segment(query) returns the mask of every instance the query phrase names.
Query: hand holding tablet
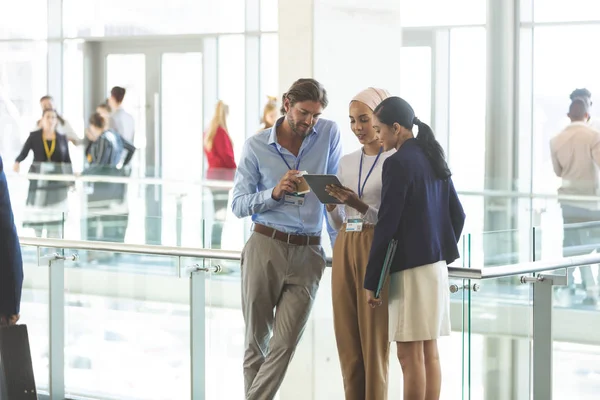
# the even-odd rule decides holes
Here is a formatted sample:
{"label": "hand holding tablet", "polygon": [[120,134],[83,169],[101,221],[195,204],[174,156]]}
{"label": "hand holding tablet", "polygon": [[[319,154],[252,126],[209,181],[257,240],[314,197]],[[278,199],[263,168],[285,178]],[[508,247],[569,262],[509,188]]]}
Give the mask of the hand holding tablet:
{"label": "hand holding tablet", "polygon": [[327,191],[327,186],[330,185],[338,186],[342,187],[343,186],[339,180],[336,175],[313,175],[307,174],[302,176],[310,188],[310,189],[317,197],[321,203],[326,204],[343,204],[341,201],[330,195]]}

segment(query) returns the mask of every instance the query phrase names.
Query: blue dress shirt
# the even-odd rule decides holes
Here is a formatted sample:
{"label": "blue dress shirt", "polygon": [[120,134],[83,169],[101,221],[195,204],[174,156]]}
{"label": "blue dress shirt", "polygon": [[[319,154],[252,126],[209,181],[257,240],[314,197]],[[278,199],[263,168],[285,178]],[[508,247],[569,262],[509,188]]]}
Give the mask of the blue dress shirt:
{"label": "blue dress shirt", "polygon": [[[246,140],[234,181],[232,208],[234,214],[240,218],[252,215],[252,221],[288,233],[315,236],[321,235],[325,208],[313,192],[306,194],[304,204],[300,206],[285,204],[283,197],[279,202],[271,197],[274,188],[290,168],[308,172],[310,174],[336,174],[341,153],[340,133],[339,128],[335,122],[323,119],[318,121],[310,134],[304,139],[297,157],[277,142],[276,129],[283,121],[282,116],[273,127],[256,134]],[[333,244],[336,233],[328,224],[328,230]]]}

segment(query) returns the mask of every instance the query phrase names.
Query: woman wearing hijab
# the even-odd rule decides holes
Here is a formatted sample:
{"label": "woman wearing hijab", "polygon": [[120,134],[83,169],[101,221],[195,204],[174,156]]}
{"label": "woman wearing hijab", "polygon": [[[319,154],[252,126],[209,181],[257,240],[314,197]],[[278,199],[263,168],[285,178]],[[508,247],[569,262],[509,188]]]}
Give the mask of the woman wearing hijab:
{"label": "woman wearing hijab", "polygon": [[362,285],[372,241],[381,197],[383,163],[395,150],[383,151],[373,126],[373,111],[381,101],[390,96],[384,89],[368,88],[355,96],[349,104],[350,123],[352,131],[362,145],[360,149],[341,158],[338,169],[338,177],[343,187],[328,186],[329,194],[341,201],[342,205],[327,205],[329,223],[339,232],[334,247],[332,275],[332,295],[335,333],[345,389],[345,400],[379,400],[387,398],[387,390],[389,355],[389,343],[387,335],[388,313],[385,307],[372,311],[366,302]]}
{"label": "woman wearing hijab", "polygon": [[[377,298],[377,290],[387,273],[383,267],[386,259],[390,260],[388,307],[389,315],[389,340],[397,343],[397,355],[403,372],[404,388],[404,399],[439,400],[441,385],[441,370],[437,342],[438,337],[450,335],[450,313],[448,273],[447,265],[459,258],[457,243],[464,225],[465,215],[454,187],[442,147],[436,140],[430,127],[418,119],[409,103],[398,97],[390,97],[378,105],[374,112],[374,126],[385,150],[397,149],[395,153],[383,163],[383,172],[381,205],[364,280],[367,302],[375,309],[383,303],[383,298]],[[413,135],[413,126],[418,127],[418,136]]]}

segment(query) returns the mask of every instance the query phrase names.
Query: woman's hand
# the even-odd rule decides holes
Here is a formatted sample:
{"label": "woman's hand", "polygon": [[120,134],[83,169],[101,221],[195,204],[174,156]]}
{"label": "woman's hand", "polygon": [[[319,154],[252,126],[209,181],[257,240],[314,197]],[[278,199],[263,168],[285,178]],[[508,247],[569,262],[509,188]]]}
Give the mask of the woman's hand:
{"label": "woman's hand", "polygon": [[382,301],[381,299],[377,299],[375,298],[375,294],[373,291],[369,290],[367,290],[367,301],[369,305],[371,308],[375,308],[382,305]]}
{"label": "woman's hand", "polygon": [[13,170],[14,172],[19,173],[20,171],[20,164],[19,162],[15,162],[13,166]]}
{"label": "woman's hand", "polygon": [[368,210],[368,205],[363,202],[358,196],[357,194],[347,187],[334,185],[327,185],[326,190],[328,194],[342,202],[344,204],[355,209],[364,215]]}

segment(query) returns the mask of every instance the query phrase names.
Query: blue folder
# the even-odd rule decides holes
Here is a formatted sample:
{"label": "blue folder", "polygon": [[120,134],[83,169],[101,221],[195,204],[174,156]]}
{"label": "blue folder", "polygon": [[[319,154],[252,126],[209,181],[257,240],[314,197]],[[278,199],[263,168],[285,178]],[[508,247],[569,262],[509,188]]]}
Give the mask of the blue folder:
{"label": "blue folder", "polygon": [[391,266],[393,262],[398,242],[396,239],[392,239],[389,243],[383,265],[376,292],[375,293],[375,298],[380,298],[381,293],[383,290],[386,281],[390,271]]}

